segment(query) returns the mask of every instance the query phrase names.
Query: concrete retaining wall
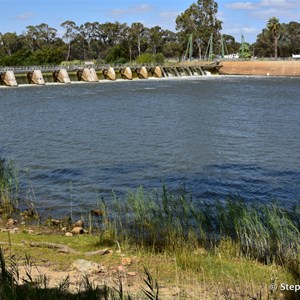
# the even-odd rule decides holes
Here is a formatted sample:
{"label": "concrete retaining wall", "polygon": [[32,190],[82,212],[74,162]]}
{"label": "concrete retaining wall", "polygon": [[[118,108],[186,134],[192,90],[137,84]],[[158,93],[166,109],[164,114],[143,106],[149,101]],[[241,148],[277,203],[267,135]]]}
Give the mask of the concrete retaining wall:
{"label": "concrete retaining wall", "polygon": [[218,74],[229,75],[251,75],[274,76],[300,76],[300,61],[224,61],[220,63],[221,67]]}

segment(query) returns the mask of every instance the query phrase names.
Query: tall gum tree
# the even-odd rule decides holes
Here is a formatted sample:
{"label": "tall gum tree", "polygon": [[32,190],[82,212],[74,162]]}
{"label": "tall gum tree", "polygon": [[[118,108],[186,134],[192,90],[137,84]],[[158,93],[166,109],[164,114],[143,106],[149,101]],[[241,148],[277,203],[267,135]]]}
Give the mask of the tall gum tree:
{"label": "tall gum tree", "polygon": [[201,60],[203,51],[204,49],[204,52],[207,47],[211,34],[213,34],[215,43],[220,37],[220,31],[222,28],[222,22],[217,19],[218,8],[218,4],[213,0],[198,0],[197,2],[192,4],[189,8],[176,18],[176,30],[178,30],[182,42],[186,41],[187,43],[188,38],[192,33],[193,39],[198,49],[198,56]]}
{"label": "tall gum tree", "polygon": [[76,36],[78,29],[78,28],[75,23],[75,22],[68,20],[59,25],[65,29],[65,34],[63,35],[63,39],[67,42],[68,46],[66,61],[69,61],[71,49],[71,44],[74,39]]}

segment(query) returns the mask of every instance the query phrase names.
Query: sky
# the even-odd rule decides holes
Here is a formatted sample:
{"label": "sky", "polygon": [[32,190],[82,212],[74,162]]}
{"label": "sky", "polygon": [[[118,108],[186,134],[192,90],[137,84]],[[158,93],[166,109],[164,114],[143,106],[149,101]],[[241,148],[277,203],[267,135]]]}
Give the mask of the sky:
{"label": "sky", "polygon": [[[152,27],[157,25],[165,29],[175,31],[176,22],[175,24],[176,17],[186,10],[191,4],[196,2],[196,0],[126,0],[23,0],[0,0],[0,33],[13,32],[20,34],[26,30],[26,26],[33,25],[33,26],[45,23],[58,30],[58,35],[63,36],[63,29],[59,25],[67,20],[73,20],[78,26],[87,22],[97,22],[101,23],[118,21],[122,23],[130,24],[134,22],[141,22],[147,27]],[[236,1],[232,0],[215,0],[218,4],[218,17],[223,23],[222,33],[234,36],[237,42],[241,42],[241,35],[243,35],[246,42],[253,43],[258,35],[266,25],[270,17],[277,17],[281,23],[287,23],[291,21],[300,22],[300,0],[248,0],[244,1],[240,0]]]}

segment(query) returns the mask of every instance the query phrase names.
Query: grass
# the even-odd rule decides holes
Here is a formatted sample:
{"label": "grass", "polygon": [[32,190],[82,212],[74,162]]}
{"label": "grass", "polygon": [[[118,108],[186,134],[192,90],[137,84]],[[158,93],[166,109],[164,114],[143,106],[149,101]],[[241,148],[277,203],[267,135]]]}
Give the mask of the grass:
{"label": "grass", "polygon": [[[137,288],[138,292],[148,299],[201,299],[205,297],[209,299],[299,299],[299,294],[295,293],[281,295],[280,291],[270,291],[269,286],[272,282],[279,283],[299,284],[300,278],[300,206],[295,207],[291,210],[286,210],[275,203],[264,205],[247,203],[240,197],[230,195],[225,201],[212,204],[198,202],[183,188],[173,194],[164,185],[161,190],[146,193],[142,187],[122,198],[114,197],[109,206],[103,201],[91,213],[87,214],[86,221],[91,232],[92,224],[94,228],[94,234],[65,237],[59,227],[47,226],[34,227],[34,234],[28,234],[26,224],[15,235],[0,231],[0,240],[7,243],[5,252],[8,259],[11,254],[21,257],[26,252],[35,258],[36,263],[41,265],[46,262],[51,262],[58,270],[67,270],[74,260],[85,257],[84,253],[106,247],[113,249],[113,254],[106,256],[93,256],[88,259],[105,265],[109,269],[121,264],[123,254],[138,261],[130,267],[133,271],[146,276],[143,289]],[[2,219],[15,211],[18,197],[17,176],[14,165],[1,159],[0,170],[0,188]],[[75,254],[53,254],[54,249],[30,248],[30,242],[43,242],[65,244],[78,252]],[[122,281],[117,280],[114,288],[108,287],[104,288],[112,299],[135,299],[125,293]],[[84,291],[88,290],[92,293],[100,293],[99,289],[91,284],[86,277]],[[21,249],[18,245],[25,240],[26,242]]]}

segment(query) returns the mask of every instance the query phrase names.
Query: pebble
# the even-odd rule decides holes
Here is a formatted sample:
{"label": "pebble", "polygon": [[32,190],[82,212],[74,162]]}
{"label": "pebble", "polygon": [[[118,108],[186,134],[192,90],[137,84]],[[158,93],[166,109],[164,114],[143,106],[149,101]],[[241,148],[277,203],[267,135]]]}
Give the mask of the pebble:
{"label": "pebble", "polygon": [[122,265],[127,266],[131,265],[132,263],[132,259],[128,257],[124,257],[126,258],[122,258]]}

